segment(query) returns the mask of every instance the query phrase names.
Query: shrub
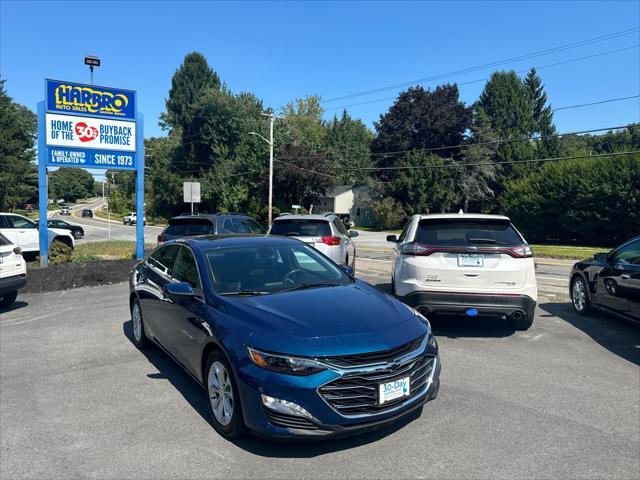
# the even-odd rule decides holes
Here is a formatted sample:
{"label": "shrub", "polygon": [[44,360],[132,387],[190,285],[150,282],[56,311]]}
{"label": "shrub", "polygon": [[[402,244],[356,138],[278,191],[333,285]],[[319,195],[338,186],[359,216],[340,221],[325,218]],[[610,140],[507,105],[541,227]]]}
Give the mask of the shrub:
{"label": "shrub", "polygon": [[71,261],[72,255],[72,248],[68,245],[63,242],[58,240],[54,240],[51,245],[49,256],[49,262],[54,265],[59,264],[66,263]]}
{"label": "shrub", "polygon": [[375,228],[382,229],[394,229],[399,228],[405,219],[406,215],[400,203],[390,197],[385,197],[384,199],[372,202],[372,208]]}

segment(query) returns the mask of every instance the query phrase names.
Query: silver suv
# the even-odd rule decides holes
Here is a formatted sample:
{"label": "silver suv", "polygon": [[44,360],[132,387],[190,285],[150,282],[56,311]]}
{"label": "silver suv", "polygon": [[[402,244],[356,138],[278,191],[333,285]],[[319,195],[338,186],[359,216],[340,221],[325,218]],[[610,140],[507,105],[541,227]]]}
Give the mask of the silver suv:
{"label": "silver suv", "polygon": [[302,215],[282,214],[274,220],[267,235],[276,235],[292,237],[303,241],[318,250],[339,265],[351,267],[353,273],[355,273],[355,260],[356,254],[355,245],[352,238],[358,236],[358,232],[354,231],[349,232],[345,227],[341,219],[335,214],[328,213],[323,215]]}

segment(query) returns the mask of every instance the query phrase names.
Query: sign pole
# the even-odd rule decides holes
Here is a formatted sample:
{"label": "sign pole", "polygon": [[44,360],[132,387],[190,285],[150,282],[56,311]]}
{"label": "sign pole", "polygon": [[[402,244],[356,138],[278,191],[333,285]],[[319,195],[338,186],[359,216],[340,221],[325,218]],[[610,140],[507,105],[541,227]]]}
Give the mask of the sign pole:
{"label": "sign pole", "polygon": [[136,173],[136,213],[137,217],[136,226],[136,258],[141,261],[144,257],[144,220],[145,216],[144,209],[144,147],[143,120],[143,115],[138,112],[136,116],[137,134],[136,138],[138,157]]}
{"label": "sign pole", "polygon": [[45,106],[44,102],[39,102],[37,107],[38,117],[38,176],[39,198],[39,235],[40,267],[48,267],[48,229],[47,225],[48,205],[47,162],[47,152],[45,136]]}

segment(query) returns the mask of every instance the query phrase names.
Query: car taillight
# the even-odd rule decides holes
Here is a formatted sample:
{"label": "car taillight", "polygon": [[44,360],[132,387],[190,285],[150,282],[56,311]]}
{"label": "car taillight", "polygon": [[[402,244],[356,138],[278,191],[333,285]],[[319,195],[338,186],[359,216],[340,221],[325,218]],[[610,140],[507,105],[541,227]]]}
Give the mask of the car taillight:
{"label": "car taillight", "polygon": [[533,252],[529,245],[521,245],[523,246],[513,247],[509,249],[516,257],[533,257]]}
{"label": "car taillight", "polygon": [[335,246],[340,245],[341,241],[341,238],[337,236],[324,236],[320,238],[322,242],[323,243],[329,246]]}
{"label": "car taillight", "polygon": [[22,255],[22,251],[20,247],[17,247],[13,248],[13,250],[14,254],[18,255]]}
{"label": "car taillight", "polygon": [[400,249],[400,253],[404,255],[418,255],[425,256],[429,255],[435,251],[435,249],[428,247],[413,242],[411,243],[407,243],[402,245]]}
{"label": "car taillight", "polygon": [[157,242],[159,245],[163,243],[164,242],[164,238],[162,234],[159,234],[157,237]]}

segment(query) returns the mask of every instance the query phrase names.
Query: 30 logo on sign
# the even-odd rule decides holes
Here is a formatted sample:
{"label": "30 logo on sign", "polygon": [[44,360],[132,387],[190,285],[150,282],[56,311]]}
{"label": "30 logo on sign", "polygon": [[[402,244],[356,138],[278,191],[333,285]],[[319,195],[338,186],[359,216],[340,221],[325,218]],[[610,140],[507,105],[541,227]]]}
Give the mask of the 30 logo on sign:
{"label": "30 logo on sign", "polygon": [[98,136],[98,129],[92,126],[87,125],[85,122],[78,122],[75,126],[75,132],[81,142],[87,142],[95,140]]}

